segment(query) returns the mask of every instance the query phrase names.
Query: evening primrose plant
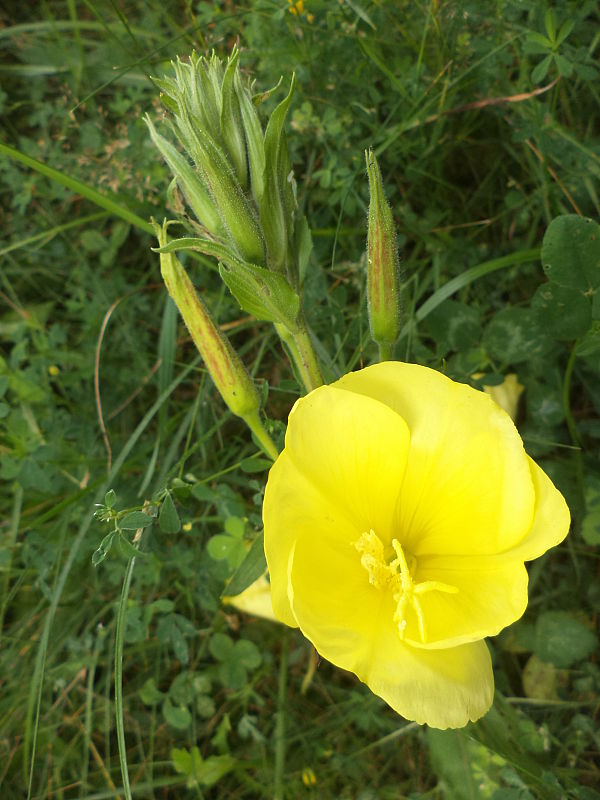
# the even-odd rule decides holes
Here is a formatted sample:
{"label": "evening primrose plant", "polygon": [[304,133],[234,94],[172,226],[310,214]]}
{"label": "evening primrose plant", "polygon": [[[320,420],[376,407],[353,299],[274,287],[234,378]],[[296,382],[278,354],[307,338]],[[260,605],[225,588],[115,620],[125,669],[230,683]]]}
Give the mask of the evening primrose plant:
{"label": "evening primrose plant", "polygon": [[[564,499],[543,470],[528,457],[514,423],[516,379],[510,378],[497,403],[485,392],[455,381],[428,367],[391,360],[401,330],[400,269],[394,222],[374,151],[365,153],[370,195],[366,277],[370,331],[379,348],[379,362],[325,385],[303,309],[303,287],[312,245],[306,217],[299,210],[284,129],[295,80],[264,126],[259,113],[262,99],[241,77],[237,49],[226,61],[194,55],[173,65],[174,76],[157,81],[166,113],[166,131],[146,118],[151,138],[174,174],[169,194],[178,219],[155,226],[164,281],[217,388],[230,410],[247,423],[262,448],[273,460],[263,499],[264,549],[253,546],[226,591],[228,604],[299,628],[324,658],[357,676],[404,718],[439,729],[461,727],[484,716],[493,702],[494,680],[486,640],[522,617],[528,602],[526,561],[537,558],[566,537],[571,519]],[[220,275],[242,309],[274,326],[307,393],[291,409],[282,453],[269,436],[252,379],[191,282],[175,253],[190,250],[218,259]],[[178,223],[187,235],[168,239]],[[266,555],[270,584],[262,573]]]}

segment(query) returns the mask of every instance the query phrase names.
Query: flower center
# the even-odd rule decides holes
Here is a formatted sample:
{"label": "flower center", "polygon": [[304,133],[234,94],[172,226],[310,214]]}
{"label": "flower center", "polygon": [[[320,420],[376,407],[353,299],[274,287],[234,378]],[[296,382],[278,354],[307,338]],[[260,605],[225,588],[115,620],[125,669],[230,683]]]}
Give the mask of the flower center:
{"label": "flower center", "polygon": [[424,616],[419,597],[427,592],[436,591],[451,594],[459,592],[457,587],[437,581],[414,582],[412,575],[416,568],[416,557],[409,555],[408,559],[398,539],[392,539],[392,546],[387,554],[382,542],[373,530],[363,533],[353,546],[361,553],[361,564],[368,574],[370,584],[379,589],[391,588],[396,608],[393,619],[397,626],[400,638],[404,640],[407,623],[407,612],[411,608],[417,618],[421,640],[424,644],[426,640],[426,628]]}

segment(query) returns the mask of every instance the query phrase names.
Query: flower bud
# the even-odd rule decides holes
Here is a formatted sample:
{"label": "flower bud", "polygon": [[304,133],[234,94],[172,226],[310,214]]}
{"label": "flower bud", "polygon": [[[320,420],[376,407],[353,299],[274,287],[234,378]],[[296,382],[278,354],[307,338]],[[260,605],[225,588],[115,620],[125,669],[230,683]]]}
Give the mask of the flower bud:
{"label": "flower bud", "polygon": [[[160,253],[160,259],[162,276],[171,297],[175,303],[197,348],[202,356],[211,377],[223,399],[232,412],[243,419],[256,416],[260,405],[259,396],[250,376],[228,340],[217,326],[205,304],[196,292],[181,262],[171,253]],[[161,226],[153,223],[161,247],[167,244],[167,222]]]}
{"label": "flower bud", "polygon": [[392,348],[400,332],[400,315],[399,306],[400,284],[400,271],[395,228],[392,212],[385,197],[380,171],[374,152],[370,150],[365,153],[369,180],[370,200],[368,216],[367,265],[367,288],[369,319],[372,339],[379,345],[382,361],[390,357]]}

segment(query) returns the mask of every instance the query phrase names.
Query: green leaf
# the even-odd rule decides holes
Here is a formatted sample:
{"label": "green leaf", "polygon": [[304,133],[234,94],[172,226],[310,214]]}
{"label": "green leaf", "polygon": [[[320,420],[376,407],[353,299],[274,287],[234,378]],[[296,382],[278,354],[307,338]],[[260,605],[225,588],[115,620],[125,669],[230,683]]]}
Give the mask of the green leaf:
{"label": "green leaf", "polygon": [[254,643],[248,640],[242,639],[234,645],[234,657],[238,663],[242,665],[249,670],[254,670],[262,663],[262,657],[260,652]]}
{"label": "green leaf", "polygon": [[575,19],[567,19],[562,25],[556,38],[556,44],[559,45],[568,38],[573,29],[575,23]]}
{"label": "green leaf", "polygon": [[544,328],[555,338],[561,340],[574,340],[585,334],[592,324],[592,309],[590,301],[580,290],[559,285],[551,281],[538,287],[531,301],[531,307],[536,313],[536,317],[540,327]]}
{"label": "green leaf", "polygon": [[116,494],[112,488],[105,495],[105,506],[110,509],[114,507],[116,500]]}
{"label": "green leaf", "polygon": [[234,644],[231,638],[225,634],[217,633],[211,637],[209,644],[209,650],[215,659],[222,661],[226,661],[232,657],[234,649]]}
{"label": "green leaf", "polygon": [[541,328],[534,312],[520,307],[508,307],[497,312],[486,328],[483,339],[483,343],[489,354],[501,364],[516,364],[528,361],[533,361],[543,356],[552,347],[552,340],[547,337]]}
{"label": "green leaf", "polygon": [[141,511],[135,511],[124,516],[118,523],[119,527],[124,530],[135,530],[147,527],[153,524],[154,519]]}
{"label": "green leaf", "polygon": [[218,534],[210,538],[207,544],[207,551],[211,558],[217,561],[227,560],[231,568],[236,568],[244,558],[246,551],[244,542],[232,536],[224,534]]}
{"label": "green leaf", "polygon": [[166,533],[177,533],[181,528],[181,522],[170,493],[167,493],[162,504],[158,520],[160,529]]}
{"label": "green leaf", "polygon": [[553,219],[545,233],[542,248],[542,265],[548,279],[561,286],[578,290],[591,297],[600,285],[600,226],[593,220],[575,215],[565,215]]}
{"label": "green leaf", "polygon": [[148,678],[138,693],[141,700],[144,704],[149,706],[156,705],[165,695],[157,687],[154,678]]}
{"label": "green leaf", "polygon": [[299,297],[289,284],[284,276],[255,265],[250,265],[235,259],[230,259],[219,264],[219,270],[221,277],[238,302],[241,308],[261,320],[284,324],[291,331],[295,330],[300,304]]}
{"label": "green leaf", "polygon": [[184,730],[188,728],[192,721],[192,716],[188,708],[184,706],[176,706],[172,705],[167,696],[164,701],[162,707],[162,712],[167,723],[178,730]]}
{"label": "green leaf", "polygon": [[479,788],[475,780],[472,769],[472,760],[468,748],[468,739],[460,730],[440,730],[428,728],[426,734],[432,761],[436,774],[447,784],[451,791],[449,795],[457,800],[476,800],[480,797]]}
{"label": "green leaf", "polygon": [[244,536],[245,530],[245,523],[242,518],[235,516],[230,516],[225,520],[224,527],[227,533],[235,538],[240,539]]}
{"label": "green leaf", "polygon": [[99,546],[92,556],[92,562],[93,566],[97,566],[105,560],[111,548],[116,532],[112,531],[103,538]]}
{"label": "green leaf", "polygon": [[548,9],[545,14],[544,20],[546,32],[550,40],[553,42],[555,41],[556,33],[556,17],[555,13],[552,9]]}
{"label": "green leaf", "polygon": [[264,535],[262,531],[252,544],[245,558],[232,576],[231,580],[224,591],[224,594],[228,596],[234,596],[241,593],[264,573],[266,568],[266,561],[264,551]]}
{"label": "green leaf", "polygon": [[553,61],[553,55],[551,54],[545,57],[534,69],[531,75],[531,79],[533,83],[539,83],[545,78],[547,73],[550,66]]}
{"label": "green leaf", "polygon": [[597,636],[587,626],[567,612],[561,611],[549,611],[541,614],[537,621],[536,628],[536,635],[535,654],[543,661],[550,663],[559,668],[566,668],[577,662],[586,658],[594,652],[598,644]]}
{"label": "green leaf", "polygon": [[203,786],[210,787],[216,784],[221,778],[232,770],[236,764],[236,760],[232,757],[228,755],[220,755],[216,756],[211,756],[204,760],[200,768],[196,767],[196,775],[199,781]]}
{"label": "green leaf", "polygon": [[240,689],[245,685],[247,678],[246,668],[240,663],[235,661],[226,661],[221,664],[218,671],[219,677],[224,687],[235,689]]}
{"label": "green leaf", "polygon": [[128,558],[136,558],[139,556],[145,556],[145,554],[134,546],[126,537],[126,536],[120,533],[119,540],[119,544],[124,555]]}
{"label": "green leaf", "polygon": [[552,664],[543,661],[534,654],[528,660],[523,670],[522,679],[523,691],[527,697],[543,700],[555,700],[559,698],[556,690],[557,678],[557,674],[556,667]]}
{"label": "green leaf", "polygon": [[448,299],[433,310],[427,319],[427,325],[437,342],[447,349],[452,349],[460,351],[466,350],[477,345],[482,337],[482,329],[479,311],[475,308],[454,300]]}

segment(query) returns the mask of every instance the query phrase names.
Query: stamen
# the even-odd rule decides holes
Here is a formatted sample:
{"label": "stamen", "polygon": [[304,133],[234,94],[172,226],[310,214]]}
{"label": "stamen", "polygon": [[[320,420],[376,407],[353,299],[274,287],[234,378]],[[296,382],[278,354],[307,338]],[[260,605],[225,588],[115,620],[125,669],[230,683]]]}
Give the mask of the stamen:
{"label": "stamen", "polygon": [[[394,590],[392,595],[396,608],[393,619],[397,626],[400,639],[405,639],[407,624],[406,614],[409,605],[417,617],[421,641],[425,643],[427,636],[425,620],[419,596],[434,591],[450,594],[458,593],[458,587],[437,581],[414,582],[406,556],[400,543],[396,538],[391,541],[396,558],[386,564],[383,544],[374,531],[371,530],[362,534],[358,541],[353,544],[361,554],[361,565],[368,571],[369,583],[377,588],[385,588],[391,583]],[[414,571],[417,561],[412,557],[410,566]]]}

